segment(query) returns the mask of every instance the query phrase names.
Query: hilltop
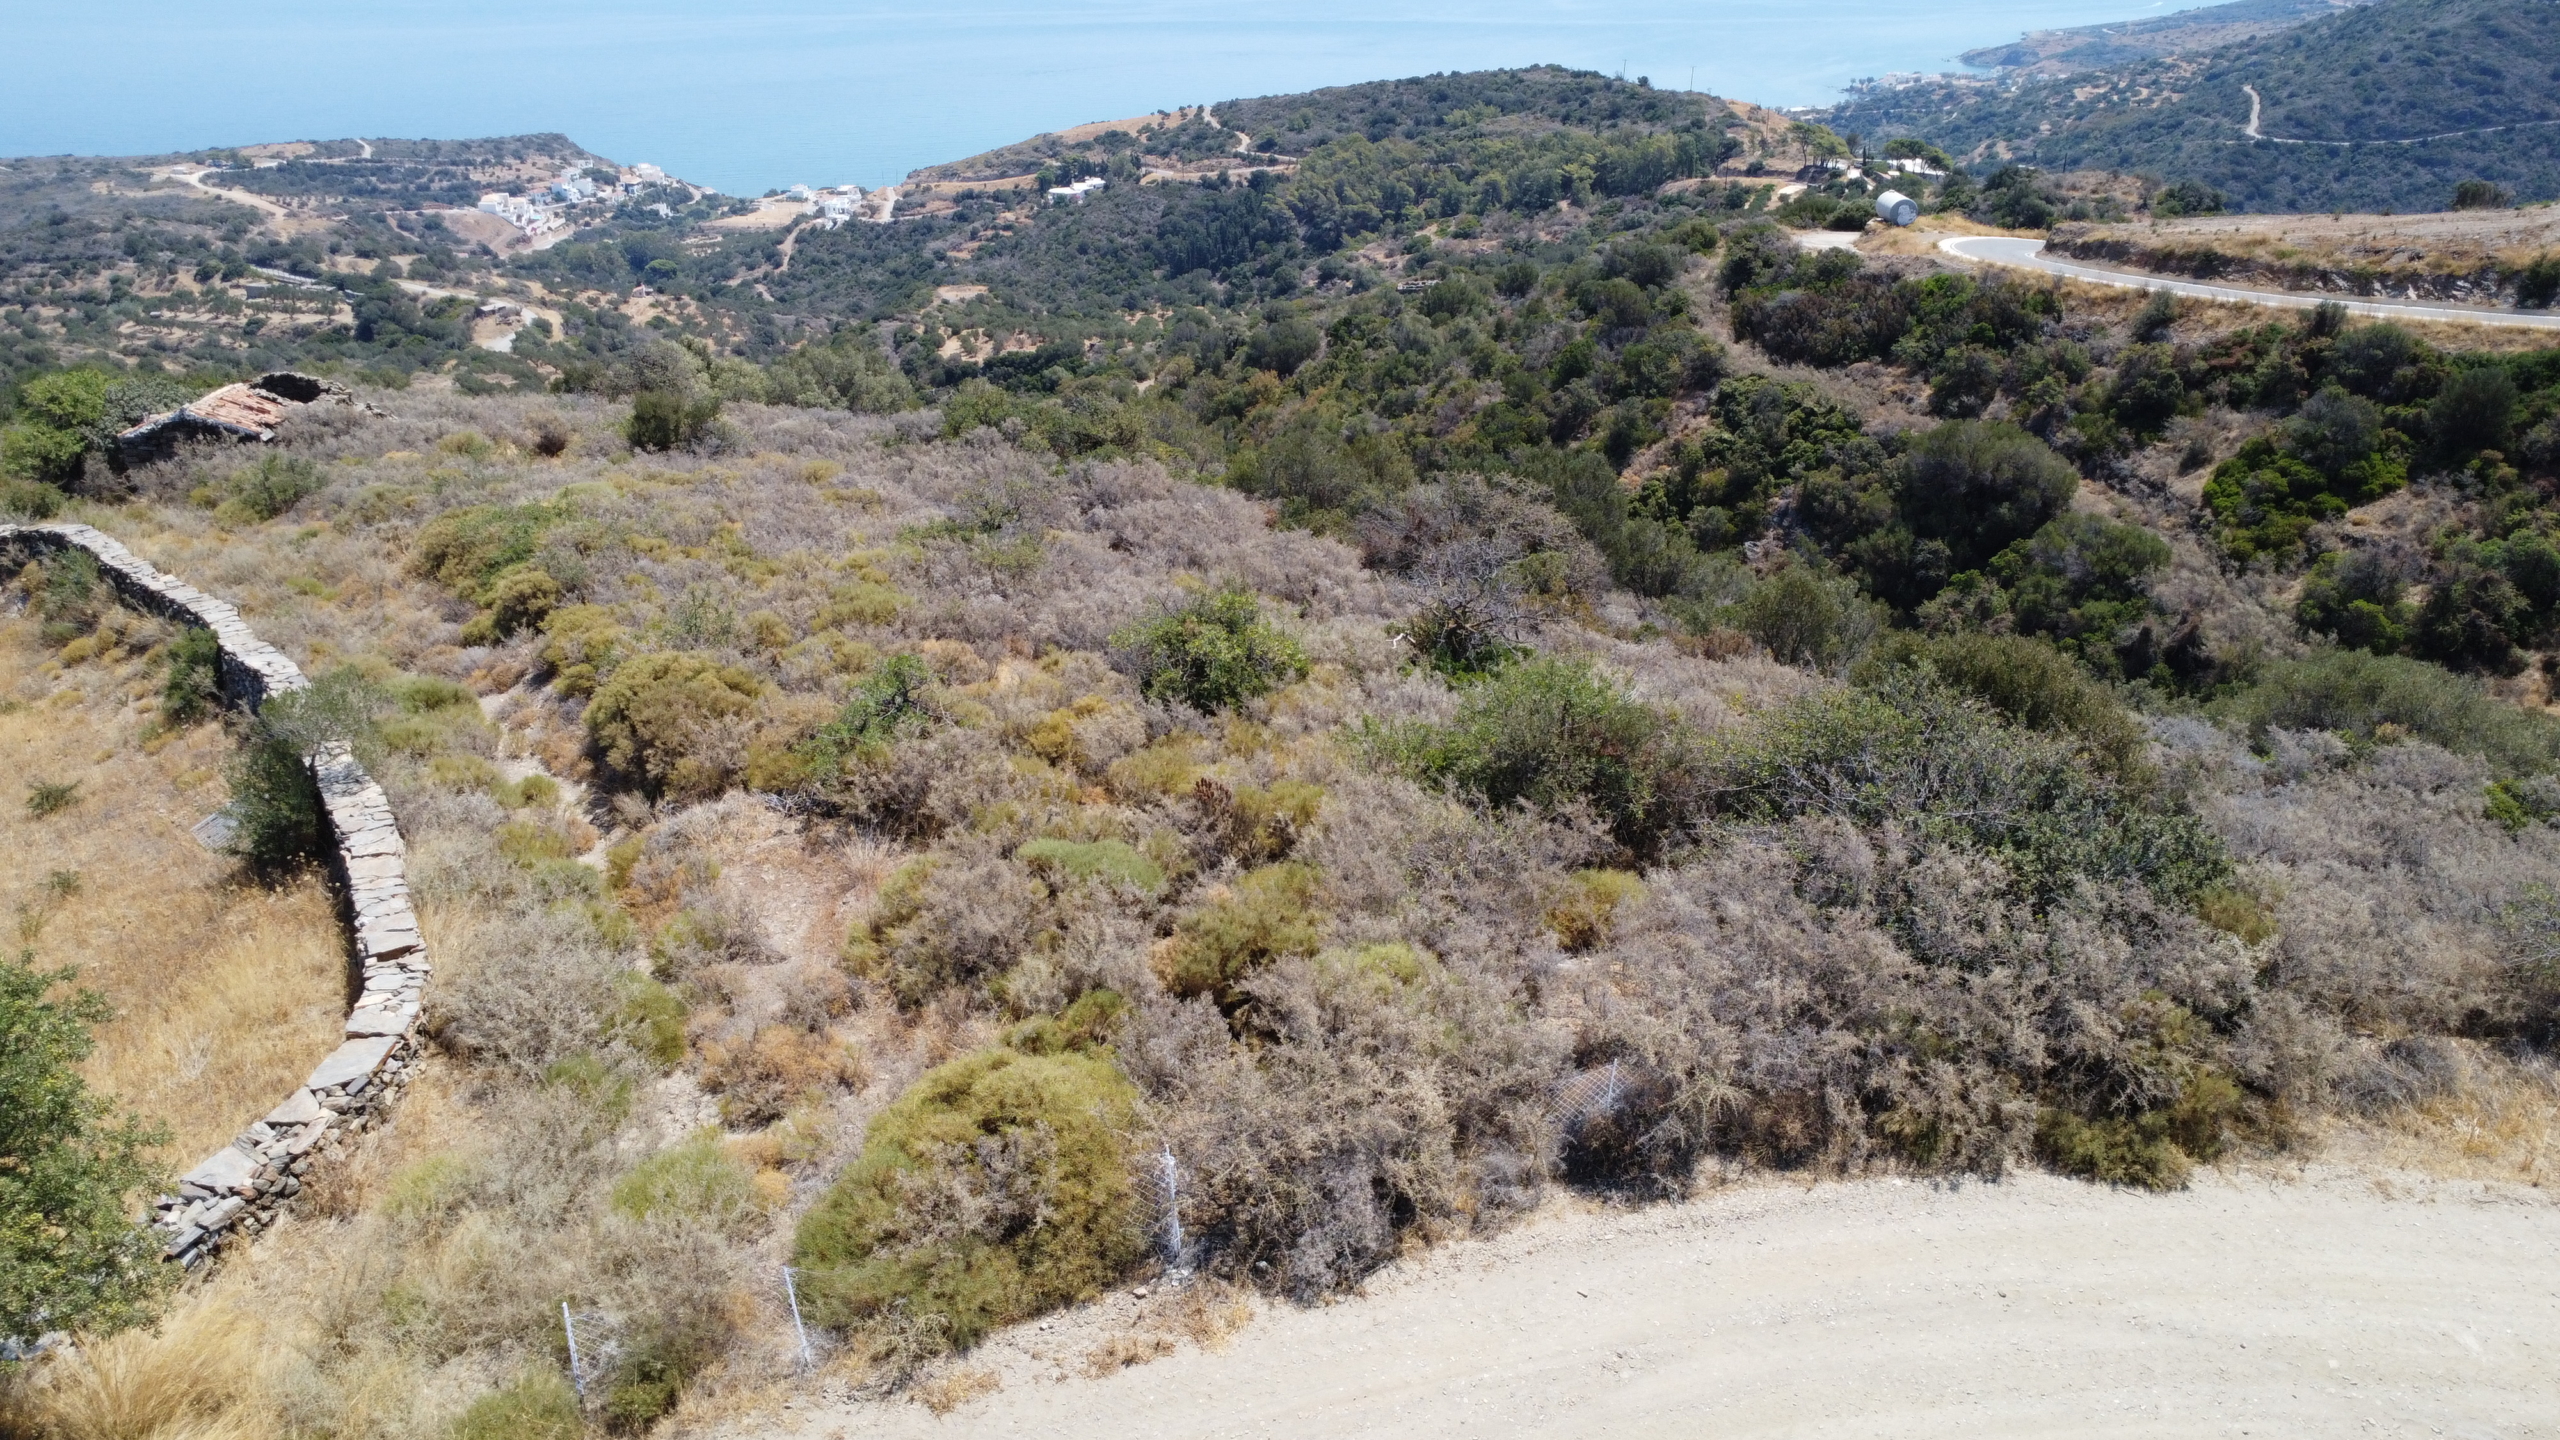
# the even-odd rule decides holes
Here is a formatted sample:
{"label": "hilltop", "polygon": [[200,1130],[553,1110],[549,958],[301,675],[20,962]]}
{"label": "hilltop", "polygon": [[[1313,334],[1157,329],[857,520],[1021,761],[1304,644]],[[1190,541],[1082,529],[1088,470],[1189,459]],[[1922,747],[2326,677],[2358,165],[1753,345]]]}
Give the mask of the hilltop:
{"label": "hilltop", "polygon": [[2384,0],[2272,34],[2213,49],[2016,84],[1944,80],[1860,93],[1824,116],[1833,128],[1874,138],[1918,136],[1968,161],[2012,160],[2053,170],[2108,169],[2199,182],[2225,194],[2234,208],[2257,211],[2399,211],[2445,209],[2458,181],[2481,178],[2506,188],[2519,202],[2560,198],[2560,7],[2543,0]]}

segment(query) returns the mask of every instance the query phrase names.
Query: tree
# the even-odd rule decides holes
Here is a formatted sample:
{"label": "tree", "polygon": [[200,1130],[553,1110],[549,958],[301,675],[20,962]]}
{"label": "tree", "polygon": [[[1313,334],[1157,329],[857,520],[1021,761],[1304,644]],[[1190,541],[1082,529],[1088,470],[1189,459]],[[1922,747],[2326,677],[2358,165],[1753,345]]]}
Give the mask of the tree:
{"label": "tree", "polygon": [[2481,179],[2468,179],[2456,184],[2451,207],[2457,210],[2480,209],[2504,209],[2511,203],[2511,193],[2493,182]]}
{"label": "tree", "polygon": [[2503,368],[2483,367],[2457,371],[2447,378],[2428,411],[2429,426],[2440,450],[2447,458],[2505,446],[2518,397],[2515,382]]}
{"label": "tree", "polygon": [[626,428],[626,437],[634,449],[664,451],[693,443],[709,433],[721,410],[720,400],[708,397],[692,400],[670,391],[650,390],[635,394],[633,411]]}
{"label": "tree", "polygon": [[2066,507],[2079,479],[2069,463],[2034,436],[2006,422],[1952,421],[1927,432],[1910,448],[1903,504],[1914,534],[1946,543],[1952,572],[1978,568],[2012,543],[2032,535]]}
{"label": "tree", "polygon": [[90,989],[54,996],[75,978],[72,969],[39,970],[29,952],[0,959],[0,1337],[31,1339],[54,1330],[110,1331],[143,1322],[171,1277],[158,1258],[159,1241],[133,1217],[133,1197],[157,1178],[145,1154],[167,1138],[89,1090],[76,1069],[93,1047],[92,1028],[111,1014],[104,998]]}
{"label": "tree", "polygon": [[2221,192],[2193,179],[2183,179],[2165,186],[2151,197],[2151,208],[2154,215],[2166,218],[2194,215],[2219,214],[2227,205],[2227,197]]}
{"label": "tree", "polygon": [[106,415],[109,381],[105,373],[83,369],[59,372],[27,381],[18,394],[18,421],[0,432],[0,472],[45,484],[62,485],[78,477],[96,428]]}
{"label": "tree", "polygon": [[2314,394],[2287,424],[2287,447],[2303,460],[2334,480],[2372,457],[2382,430],[2380,412],[2371,402],[2333,386]]}

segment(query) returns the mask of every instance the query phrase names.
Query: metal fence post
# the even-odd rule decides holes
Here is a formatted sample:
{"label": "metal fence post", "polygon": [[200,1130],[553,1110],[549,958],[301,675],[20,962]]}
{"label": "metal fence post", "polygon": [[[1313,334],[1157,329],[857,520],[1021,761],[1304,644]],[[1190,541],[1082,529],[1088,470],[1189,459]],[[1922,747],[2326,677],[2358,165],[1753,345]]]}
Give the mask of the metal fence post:
{"label": "metal fence post", "polygon": [[802,1364],[804,1369],[813,1363],[809,1340],[797,1301],[793,1267],[786,1265],[781,1267],[786,1286],[786,1291],[797,1334]]}
{"label": "metal fence post", "polygon": [[573,1320],[569,1304],[565,1299],[562,1303],[563,1324],[568,1346],[573,1385],[582,1402],[584,1398],[583,1369],[578,1352]]}

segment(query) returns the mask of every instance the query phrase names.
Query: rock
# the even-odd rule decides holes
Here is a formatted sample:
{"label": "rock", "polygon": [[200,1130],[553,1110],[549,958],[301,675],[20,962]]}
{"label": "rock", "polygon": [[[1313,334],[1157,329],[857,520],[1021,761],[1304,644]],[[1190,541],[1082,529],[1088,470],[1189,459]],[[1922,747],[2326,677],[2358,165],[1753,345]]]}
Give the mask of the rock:
{"label": "rock", "polygon": [[256,1163],[250,1156],[233,1147],[225,1146],[185,1175],[181,1184],[197,1186],[211,1193],[227,1192],[250,1182],[256,1171]]}
{"label": "rock", "polygon": [[372,1074],[389,1055],[396,1042],[396,1037],[349,1039],[317,1067],[306,1083],[309,1090],[318,1091],[348,1087]]}
{"label": "rock", "polygon": [[323,1113],[316,1097],[307,1089],[300,1089],[266,1116],[266,1123],[279,1129],[306,1125]]}
{"label": "rock", "polygon": [[395,1008],[384,1006],[360,1008],[351,1013],[346,1023],[345,1034],[351,1037],[381,1037],[396,1036],[406,1032],[410,1018]]}

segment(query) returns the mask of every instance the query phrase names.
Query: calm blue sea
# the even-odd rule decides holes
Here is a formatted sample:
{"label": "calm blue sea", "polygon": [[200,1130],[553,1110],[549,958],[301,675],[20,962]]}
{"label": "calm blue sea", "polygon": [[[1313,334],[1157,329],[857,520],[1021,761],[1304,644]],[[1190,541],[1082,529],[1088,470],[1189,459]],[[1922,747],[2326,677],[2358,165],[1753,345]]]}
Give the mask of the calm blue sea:
{"label": "calm blue sea", "polygon": [[2169,7],[2143,0],[1978,0],[1961,6],[1894,0],[1300,0],[1284,5],[1178,3],[1174,0],[1059,0],[1043,5],[963,0],[893,6],[808,0],[269,0],[244,7],[136,0],[59,5],[16,0],[6,7],[10,79],[0,87],[0,154],[146,153],[265,141],[385,135],[455,137],[557,130],[620,162],[646,161],[733,194],[795,183],[873,183],[1053,128],[1205,101],[1442,71],[1552,62],[1777,105],[1827,104],[1849,80],[1893,71],[1954,69],[1957,52],[2040,28],[2127,18]]}

